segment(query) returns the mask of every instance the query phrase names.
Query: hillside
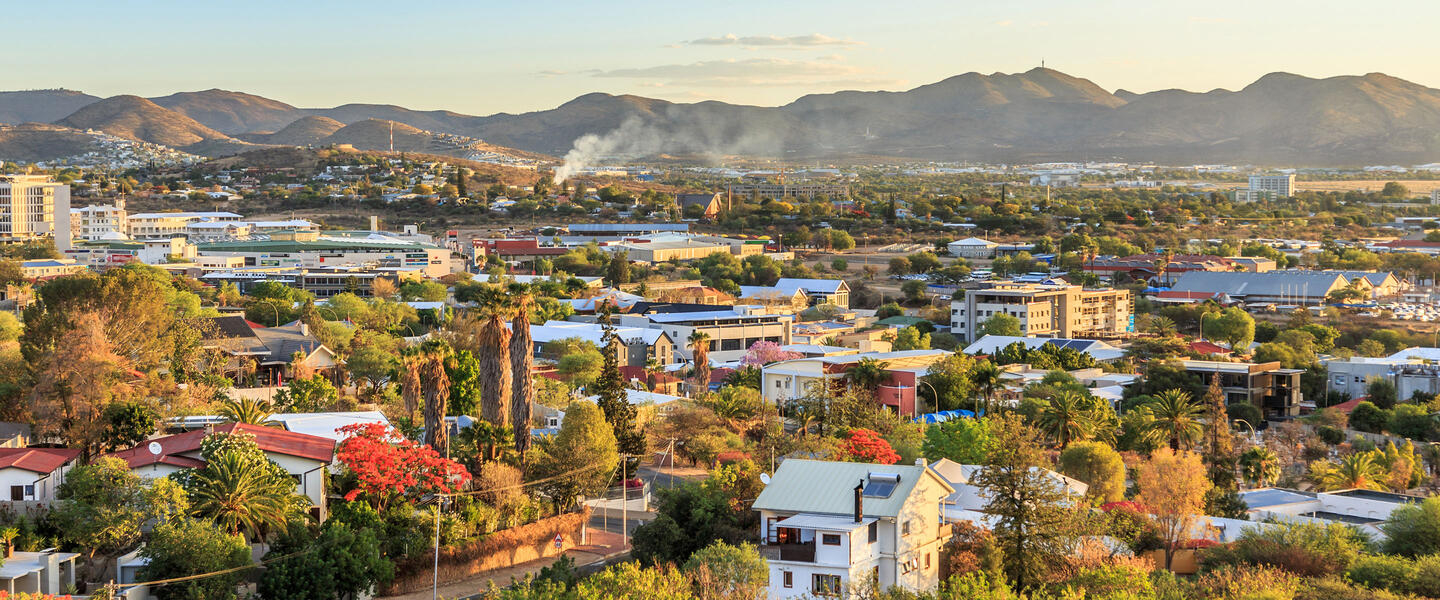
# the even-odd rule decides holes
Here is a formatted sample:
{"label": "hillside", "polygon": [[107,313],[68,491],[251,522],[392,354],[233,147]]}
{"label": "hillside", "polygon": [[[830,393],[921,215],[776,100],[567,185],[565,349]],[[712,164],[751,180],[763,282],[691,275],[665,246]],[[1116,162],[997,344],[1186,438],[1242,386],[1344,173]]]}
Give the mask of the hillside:
{"label": "hillside", "polygon": [[41,90],[0,92],[0,123],[17,124],[31,122],[51,122],[62,118],[85,106],[101,99],[78,91],[62,90]]}
{"label": "hillside", "polygon": [[278,130],[304,116],[303,111],[285,103],[249,94],[215,89],[198,92],[185,92],[150,99],[155,104],[182,114],[205,126],[227,135],[233,135],[264,130]]}
{"label": "hillside", "polygon": [[300,146],[317,144],[346,125],[329,117],[313,116],[303,117],[288,124],[278,131],[271,133],[250,133],[238,135],[239,138],[252,143],[293,146]]}
{"label": "hillside", "polygon": [[55,123],[79,129],[96,129],[120,137],[154,143],[176,148],[181,148],[209,140],[229,139],[226,135],[203,125],[187,116],[164,108],[147,99],[136,96],[123,95],[109,98],[86,106]]}
{"label": "hillside", "polygon": [[0,127],[0,160],[30,162],[44,161],[62,157],[78,155],[95,149],[95,138],[80,131],[55,125],[37,123],[26,123],[21,125]]}

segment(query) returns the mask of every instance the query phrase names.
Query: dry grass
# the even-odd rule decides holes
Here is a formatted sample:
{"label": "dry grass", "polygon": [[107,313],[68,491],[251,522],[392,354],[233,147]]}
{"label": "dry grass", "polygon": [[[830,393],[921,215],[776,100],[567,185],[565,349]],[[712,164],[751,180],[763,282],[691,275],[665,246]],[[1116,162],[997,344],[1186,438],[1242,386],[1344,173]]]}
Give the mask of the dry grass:
{"label": "dry grass", "polygon": [[1313,181],[1296,181],[1296,188],[1301,191],[1331,192],[1335,191],[1346,192],[1350,191],[1371,192],[1379,192],[1389,181],[1395,181],[1407,187],[1412,195],[1429,195],[1431,191],[1440,187],[1440,180],[1404,180],[1365,179],[1361,180]]}

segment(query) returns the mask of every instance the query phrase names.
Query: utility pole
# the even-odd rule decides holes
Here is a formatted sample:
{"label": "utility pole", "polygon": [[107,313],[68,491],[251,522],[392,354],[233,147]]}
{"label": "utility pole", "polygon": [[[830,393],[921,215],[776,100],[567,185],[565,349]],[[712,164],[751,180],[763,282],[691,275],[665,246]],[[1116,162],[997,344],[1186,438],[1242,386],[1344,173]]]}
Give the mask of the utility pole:
{"label": "utility pole", "polygon": [[628,460],[628,455],[621,454],[622,470],[622,548],[628,546]]}

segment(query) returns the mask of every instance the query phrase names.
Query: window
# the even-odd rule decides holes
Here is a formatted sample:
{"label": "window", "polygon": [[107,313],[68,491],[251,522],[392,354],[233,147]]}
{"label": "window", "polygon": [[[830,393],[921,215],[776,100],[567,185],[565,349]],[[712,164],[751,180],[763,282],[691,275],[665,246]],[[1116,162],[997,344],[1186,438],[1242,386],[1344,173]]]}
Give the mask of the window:
{"label": "window", "polygon": [[878,539],[878,522],[873,522],[869,524],[868,531],[868,541],[872,543],[876,542]]}
{"label": "window", "polygon": [[11,486],[11,501],[20,501],[24,500],[24,486],[19,485]]}
{"label": "window", "polygon": [[787,571],[782,572],[783,587],[788,588],[793,588],[793,572]]}
{"label": "window", "polygon": [[841,536],[837,534],[822,534],[822,544],[825,545],[837,546],[841,545]]}
{"label": "window", "polygon": [[924,557],[924,565],[927,570],[931,568],[931,554],[927,552]]}
{"label": "window", "polygon": [[814,574],[812,577],[812,593],[819,596],[839,596],[841,589],[841,577],[838,575]]}
{"label": "window", "polygon": [[911,520],[905,520],[902,524],[902,536],[906,536],[910,535],[911,531]]}

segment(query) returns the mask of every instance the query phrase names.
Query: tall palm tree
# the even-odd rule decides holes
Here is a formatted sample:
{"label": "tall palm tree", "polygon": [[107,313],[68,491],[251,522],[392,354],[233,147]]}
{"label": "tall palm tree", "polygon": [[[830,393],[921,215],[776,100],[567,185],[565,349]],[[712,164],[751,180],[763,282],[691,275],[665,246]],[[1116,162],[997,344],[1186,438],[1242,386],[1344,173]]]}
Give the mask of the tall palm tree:
{"label": "tall palm tree", "polygon": [[1179,389],[1171,389],[1159,393],[1154,401],[1144,406],[1150,419],[1144,426],[1147,436],[1156,441],[1168,443],[1171,449],[1178,451],[1183,447],[1187,449],[1199,439],[1204,432],[1200,419],[1202,409],[1193,399],[1189,393]]}
{"label": "tall palm tree", "polygon": [[444,365],[448,354],[448,347],[435,347],[426,352],[426,358],[422,364],[421,376],[423,380],[425,443],[433,448],[437,453],[448,456],[449,440],[448,424],[444,421],[448,411],[448,401],[450,393],[450,380]]}
{"label": "tall palm tree", "polygon": [[692,375],[694,388],[699,392],[703,392],[709,390],[710,368],[708,356],[710,336],[702,331],[694,330],[687,338],[693,352],[693,365]]}
{"label": "tall palm tree", "polygon": [[401,361],[401,386],[402,398],[406,412],[412,424],[415,420],[416,413],[419,408],[422,396],[422,386],[420,374],[426,359],[422,354],[412,352],[404,355]]}
{"label": "tall palm tree", "polygon": [[984,406],[983,413],[988,415],[990,411],[994,392],[1000,386],[1002,370],[992,362],[987,360],[975,366],[970,373],[971,384],[981,393],[984,400]]}
{"label": "tall palm tree", "polygon": [[276,427],[281,425],[271,419],[274,406],[270,401],[259,398],[232,398],[226,400],[221,406],[218,412],[220,416],[229,422]]}
{"label": "tall palm tree", "polygon": [[252,461],[238,452],[226,452],[212,457],[205,467],[194,471],[187,489],[192,513],[196,516],[213,520],[223,529],[230,533],[242,533],[253,539],[263,538],[266,534],[284,528],[296,509],[294,481],[286,477],[282,478],[265,469],[257,469]]}
{"label": "tall palm tree", "polygon": [[1242,476],[1247,483],[1253,487],[1261,487],[1270,485],[1279,479],[1280,471],[1280,463],[1277,454],[1271,449],[1261,446],[1255,446],[1242,453],[1239,460]]}
{"label": "tall palm tree", "polygon": [[533,341],[530,330],[530,309],[534,299],[529,293],[521,293],[516,300],[510,333],[509,354],[512,381],[511,426],[515,433],[515,447],[522,455],[530,446],[530,428],[535,390],[532,372],[534,357]]}
{"label": "tall palm tree", "polygon": [[1161,315],[1150,315],[1148,321],[1146,328],[1149,333],[1155,334],[1161,337],[1169,337],[1174,336],[1177,332],[1177,327],[1174,321],[1168,317]]}
{"label": "tall palm tree", "polygon": [[1347,489],[1358,489],[1382,491],[1386,489],[1385,479],[1387,474],[1384,466],[1376,461],[1374,452],[1353,453],[1342,459],[1340,463],[1319,473],[1317,482],[1324,491]]}
{"label": "tall palm tree", "polygon": [[513,401],[512,392],[512,368],[510,353],[510,344],[511,332],[506,328],[502,311],[497,307],[491,307],[482,327],[480,342],[481,351],[478,357],[481,386],[481,418],[497,426],[508,426],[510,422],[510,406]]}
{"label": "tall palm tree", "polygon": [[887,364],[872,358],[867,357],[861,359],[846,371],[846,377],[851,387],[873,393],[879,386],[885,377]]}
{"label": "tall palm tree", "polygon": [[1037,426],[1051,439],[1056,441],[1062,449],[1067,447],[1072,440],[1083,440],[1089,437],[1095,425],[1095,418],[1086,399],[1074,390],[1063,390],[1050,399],[1049,404],[1039,415]]}

